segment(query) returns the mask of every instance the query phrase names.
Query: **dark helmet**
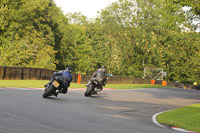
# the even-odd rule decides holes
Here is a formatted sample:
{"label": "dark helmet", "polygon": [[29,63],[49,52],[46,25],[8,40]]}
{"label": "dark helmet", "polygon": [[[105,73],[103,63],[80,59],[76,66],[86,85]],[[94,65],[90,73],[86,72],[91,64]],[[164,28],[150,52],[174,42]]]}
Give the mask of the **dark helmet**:
{"label": "dark helmet", "polygon": [[104,64],[101,68],[102,71],[105,72],[106,72],[106,66]]}
{"label": "dark helmet", "polygon": [[72,71],[71,67],[68,67],[64,70],[70,73],[72,72]]}
{"label": "dark helmet", "polygon": [[104,65],[100,68],[105,69],[106,69],[106,66]]}

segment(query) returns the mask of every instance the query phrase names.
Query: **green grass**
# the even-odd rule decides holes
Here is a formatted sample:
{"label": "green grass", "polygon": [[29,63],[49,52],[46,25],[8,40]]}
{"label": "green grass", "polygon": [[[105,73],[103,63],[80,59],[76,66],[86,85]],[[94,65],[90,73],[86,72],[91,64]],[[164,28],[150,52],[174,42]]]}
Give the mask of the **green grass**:
{"label": "green grass", "polygon": [[[0,87],[21,87],[26,88],[24,87],[31,88],[43,88],[44,86],[44,84],[48,83],[48,80],[0,80]],[[150,88],[155,88],[164,87],[160,85],[143,84],[108,84],[103,88],[123,89],[133,89]],[[85,84],[81,84],[71,83],[70,88],[85,88]]]}
{"label": "green grass", "polygon": [[183,128],[183,129],[191,131],[200,132],[200,104],[196,104],[188,106],[187,106],[170,111],[166,112],[163,113],[157,116],[157,120],[159,123],[171,126]]}
{"label": "green grass", "polygon": [[[0,80],[0,87],[15,87],[30,88],[44,88],[44,85],[50,81],[46,80]],[[71,83],[70,89],[71,88],[83,88],[85,87],[84,84],[79,84]]]}
{"label": "green grass", "polygon": [[44,86],[44,84],[48,83],[48,80],[0,80],[0,87],[21,87],[26,88],[24,87],[31,88],[43,88]]}
{"label": "green grass", "polygon": [[135,89],[150,88],[159,88],[164,87],[162,85],[158,85],[144,84],[108,84],[104,87],[107,88],[122,89]]}

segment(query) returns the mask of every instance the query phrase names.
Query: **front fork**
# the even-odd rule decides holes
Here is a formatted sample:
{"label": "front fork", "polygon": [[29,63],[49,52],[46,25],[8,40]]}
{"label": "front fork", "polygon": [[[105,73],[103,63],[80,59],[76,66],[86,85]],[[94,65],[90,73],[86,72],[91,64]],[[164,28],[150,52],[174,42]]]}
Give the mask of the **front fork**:
{"label": "front fork", "polygon": [[100,89],[96,87],[94,90],[94,91],[99,92],[103,89]]}

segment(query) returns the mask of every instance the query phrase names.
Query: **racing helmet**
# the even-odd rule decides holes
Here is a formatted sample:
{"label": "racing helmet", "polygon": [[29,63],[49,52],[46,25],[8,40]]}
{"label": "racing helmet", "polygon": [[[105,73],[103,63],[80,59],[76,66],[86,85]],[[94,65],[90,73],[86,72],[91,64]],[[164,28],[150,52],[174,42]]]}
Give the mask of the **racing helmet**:
{"label": "racing helmet", "polygon": [[104,65],[100,68],[105,69],[106,69],[106,66]]}
{"label": "racing helmet", "polygon": [[104,64],[101,68],[103,72],[106,72],[106,66]]}
{"label": "racing helmet", "polygon": [[72,72],[72,71],[71,67],[68,67],[64,70],[70,73]]}

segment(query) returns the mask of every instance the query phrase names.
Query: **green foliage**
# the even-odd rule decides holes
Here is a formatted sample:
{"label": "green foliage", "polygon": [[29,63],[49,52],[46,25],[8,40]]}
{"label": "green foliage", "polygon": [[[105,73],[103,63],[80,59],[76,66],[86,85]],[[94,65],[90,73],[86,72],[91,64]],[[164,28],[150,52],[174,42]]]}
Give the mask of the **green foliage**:
{"label": "green foliage", "polygon": [[175,0],[174,1],[174,3],[178,3],[182,5],[183,6],[187,6],[192,7],[193,12],[198,15],[200,15],[200,1],[196,0],[183,0],[175,2]]}
{"label": "green foliage", "polygon": [[199,71],[200,65],[199,56],[199,52],[200,48],[198,43],[200,42],[199,37],[198,39],[199,34],[195,33],[180,33],[170,32],[169,31],[167,40],[163,40],[162,43],[166,44],[166,46],[162,54],[163,58],[163,68],[168,71],[169,75],[167,77],[168,80],[173,81],[177,80],[181,82],[190,84],[194,82],[194,81],[198,81],[199,83]]}
{"label": "green foliage", "polygon": [[[51,69],[64,69],[68,66],[72,66],[74,73],[91,74],[102,65],[107,65],[108,71],[114,75],[138,77],[143,77],[143,71],[144,67],[156,67],[163,68],[168,74],[165,80],[172,81],[178,81],[189,84],[196,82],[200,82],[200,74],[199,70],[200,66],[200,34],[194,31],[199,27],[191,22],[194,20],[199,20],[199,6],[198,2],[194,0],[190,1],[186,0],[181,1],[177,0],[120,0],[111,4],[100,12],[100,16],[92,20],[88,20],[87,17],[80,13],[70,13],[64,16],[59,8],[55,5],[53,0],[20,0],[14,1],[8,0],[0,1],[0,65],[37,67]],[[192,7],[192,11],[184,11],[182,6],[188,6]]]}
{"label": "green foliage", "polygon": [[91,61],[87,59],[90,58],[91,45],[90,47],[86,34],[85,28],[79,25],[74,24],[70,25],[68,29],[65,33],[64,35],[64,39],[62,40],[62,44],[64,45],[60,45],[60,51],[59,49],[60,54],[59,54],[61,57],[59,61],[60,61],[60,66],[61,68],[65,68],[67,66],[71,66],[73,69],[73,71],[80,72],[87,72],[89,68],[88,68],[87,64],[91,63],[89,62]]}
{"label": "green foliage", "polygon": [[[32,0],[25,1],[21,0],[19,1],[10,1],[4,2],[4,7],[8,7],[9,16],[5,21],[7,25],[3,27],[0,33],[1,35],[1,50],[0,52],[1,56],[0,65],[19,66],[25,66],[40,67],[50,69],[55,69],[56,65],[55,64],[56,61],[55,56],[55,52],[52,46],[54,43],[53,34],[49,25],[50,18],[47,17],[49,13],[48,8],[50,1],[48,0],[42,0],[44,1],[39,0],[31,1]],[[42,61],[43,58],[46,61]],[[46,64],[41,63],[45,62]]]}
{"label": "green foliage", "polygon": [[[191,29],[191,25],[186,18],[186,15],[182,8],[181,4],[175,4],[171,1],[159,0],[144,1],[138,0],[136,5],[134,1],[128,0],[124,0],[112,4],[111,6],[102,11],[101,16],[101,22],[106,31],[105,36],[111,40],[111,52],[113,52],[110,60],[112,65],[113,73],[119,75],[133,76],[137,77],[142,77],[143,65],[143,61],[145,66],[158,67],[162,67],[168,73],[167,80],[172,81],[177,80],[184,83],[190,84],[195,81],[199,81],[199,68],[200,63],[198,57],[199,59],[199,45],[197,45],[199,41],[199,33],[191,32],[192,33],[183,32],[187,26],[187,28]],[[115,59],[117,60],[115,63]]]}
{"label": "green foliage", "polygon": [[87,26],[86,34],[88,38],[88,40],[91,46],[91,50],[89,54],[89,58],[90,62],[88,65],[90,65],[90,71],[86,72],[89,73],[93,73],[97,68],[102,66],[103,65],[107,65],[109,61],[109,56],[111,55],[109,46],[109,42],[106,41],[107,39],[104,34],[103,31],[102,27],[99,25],[99,21],[94,22],[96,23],[92,23]]}
{"label": "green foliage", "polygon": [[176,7],[180,7],[186,9],[185,12],[187,19],[189,23],[192,27],[193,30],[195,30],[199,31],[200,29],[200,1],[198,0],[180,0],[182,1],[178,0],[172,0],[171,3]]}

